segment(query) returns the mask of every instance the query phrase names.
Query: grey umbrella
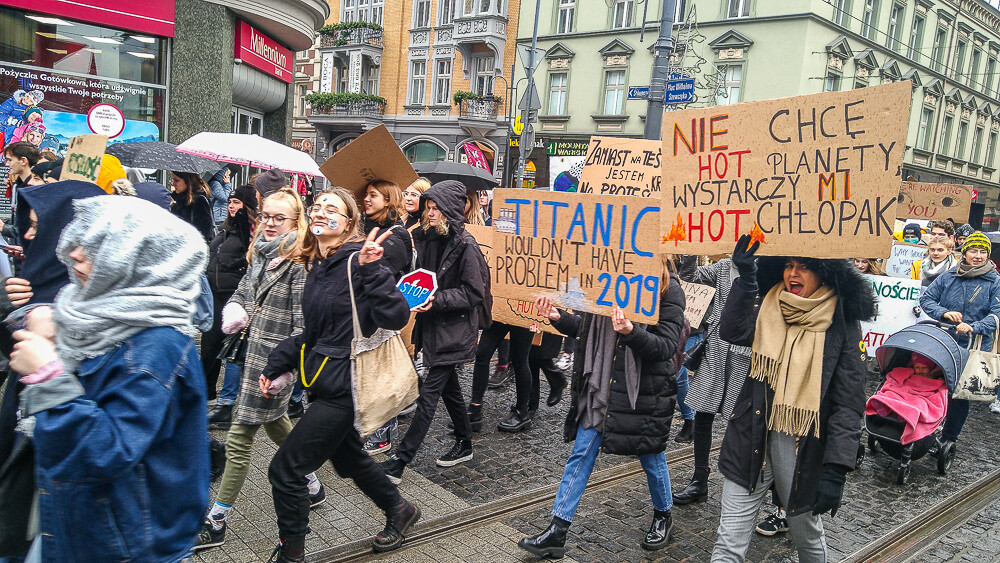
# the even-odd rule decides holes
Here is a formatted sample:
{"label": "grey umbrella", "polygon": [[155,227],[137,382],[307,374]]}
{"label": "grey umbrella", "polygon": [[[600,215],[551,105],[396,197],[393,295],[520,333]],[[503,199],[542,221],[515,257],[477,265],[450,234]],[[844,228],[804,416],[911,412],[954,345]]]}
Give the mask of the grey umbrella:
{"label": "grey umbrella", "polygon": [[435,161],[433,162],[416,162],[412,163],[414,171],[421,176],[426,177],[434,183],[446,180],[456,180],[462,182],[470,190],[487,190],[498,186],[499,182],[487,171],[469,164],[446,161]]}
{"label": "grey umbrella", "polygon": [[116,143],[109,145],[106,152],[118,158],[123,166],[191,173],[217,172],[224,165],[209,159],[176,151],[174,144],[161,141],[156,142]]}

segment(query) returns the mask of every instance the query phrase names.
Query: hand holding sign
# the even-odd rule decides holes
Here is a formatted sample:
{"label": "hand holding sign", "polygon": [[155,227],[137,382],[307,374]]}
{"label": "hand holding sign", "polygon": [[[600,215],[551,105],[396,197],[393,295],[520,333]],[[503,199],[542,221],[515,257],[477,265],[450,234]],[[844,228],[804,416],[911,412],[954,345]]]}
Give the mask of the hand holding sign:
{"label": "hand holding sign", "polygon": [[540,315],[546,318],[551,322],[556,322],[560,320],[561,316],[560,312],[555,307],[551,299],[547,297],[539,297],[536,301],[536,305]]}
{"label": "hand holding sign", "polygon": [[424,269],[418,269],[402,277],[397,285],[409,305],[411,311],[420,312],[425,312],[429,310],[433,300],[433,296],[438,286],[435,273]]}

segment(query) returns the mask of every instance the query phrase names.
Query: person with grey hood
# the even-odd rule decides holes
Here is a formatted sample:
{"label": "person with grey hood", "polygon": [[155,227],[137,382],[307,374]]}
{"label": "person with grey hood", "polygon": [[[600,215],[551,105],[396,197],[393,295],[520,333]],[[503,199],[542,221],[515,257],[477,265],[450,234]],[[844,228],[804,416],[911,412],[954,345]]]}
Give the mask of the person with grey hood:
{"label": "person with grey hood", "polygon": [[427,304],[417,309],[413,338],[416,350],[422,353],[423,363],[427,370],[411,423],[396,451],[382,466],[390,480],[397,484],[401,482],[404,469],[414,458],[426,435],[438,403],[442,398],[454,425],[456,440],[454,446],[436,461],[438,466],[450,467],[473,459],[472,430],[457,372],[460,366],[475,359],[478,330],[490,327],[492,301],[489,270],[477,241],[465,229],[465,207],[468,200],[467,190],[461,182],[449,180],[437,183],[421,195],[419,212],[422,223],[413,231],[414,247],[417,253],[417,267],[436,272],[438,290]]}
{"label": "person with grey hood", "polygon": [[195,343],[192,316],[207,258],[207,248],[197,230],[151,203],[131,198],[100,196],[74,202],[75,218],[63,231],[56,252],[73,281],[58,293],[53,307],[37,307],[27,315],[26,329],[17,331],[10,366],[23,377],[21,430],[34,438],[38,504],[42,556],[45,561],[101,561],[120,560],[176,562],[186,557],[195,539],[209,491],[209,448],[197,448],[206,435],[205,382]]}

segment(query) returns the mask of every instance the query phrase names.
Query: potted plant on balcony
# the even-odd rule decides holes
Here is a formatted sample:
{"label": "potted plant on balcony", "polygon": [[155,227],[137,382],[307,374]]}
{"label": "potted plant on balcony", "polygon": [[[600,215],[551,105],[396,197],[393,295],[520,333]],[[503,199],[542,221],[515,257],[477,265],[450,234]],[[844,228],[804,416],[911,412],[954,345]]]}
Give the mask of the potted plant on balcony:
{"label": "potted plant on balcony", "polygon": [[384,113],[386,99],[378,95],[359,93],[310,93],[304,97],[312,106],[317,113],[334,114],[356,114],[360,115],[369,114],[375,115]]}
{"label": "potted plant on balcony", "polygon": [[320,28],[317,32],[323,37],[322,46],[326,47],[331,46],[335,47],[344,46],[353,43],[363,42],[368,34],[364,30],[370,30],[370,32],[381,32],[383,29],[381,25],[373,22],[368,22],[358,21],[356,22],[343,22],[332,24],[328,24]]}

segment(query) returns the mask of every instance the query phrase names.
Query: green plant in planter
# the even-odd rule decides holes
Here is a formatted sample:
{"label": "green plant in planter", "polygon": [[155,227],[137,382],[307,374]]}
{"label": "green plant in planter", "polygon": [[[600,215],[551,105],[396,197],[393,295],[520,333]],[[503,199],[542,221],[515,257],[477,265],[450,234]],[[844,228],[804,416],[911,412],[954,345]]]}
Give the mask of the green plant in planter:
{"label": "green plant in planter", "polygon": [[370,29],[376,31],[382,31],[382,26],[376,23],[359,21],[357,22],[343,22],[332,24],[328,24],[322,27],[317,32],[322,35],[335,36],[341,31],[345,31],[357,29]]}
{"label": "green plant in planter", "polygon": [[344,105],[364,103],[385,104],[387,99],[376,95],[356,93],[311,93],[304,96],[307,101],[317,108],[328,109],[338,105]]}
{"label": "green plant in planter", "polygon": [[453,95],[453,99],[454,105],[460,105],[463,100],[479,100],[484,99],[482,95],[473,92],[467,91],[456,91]]}

